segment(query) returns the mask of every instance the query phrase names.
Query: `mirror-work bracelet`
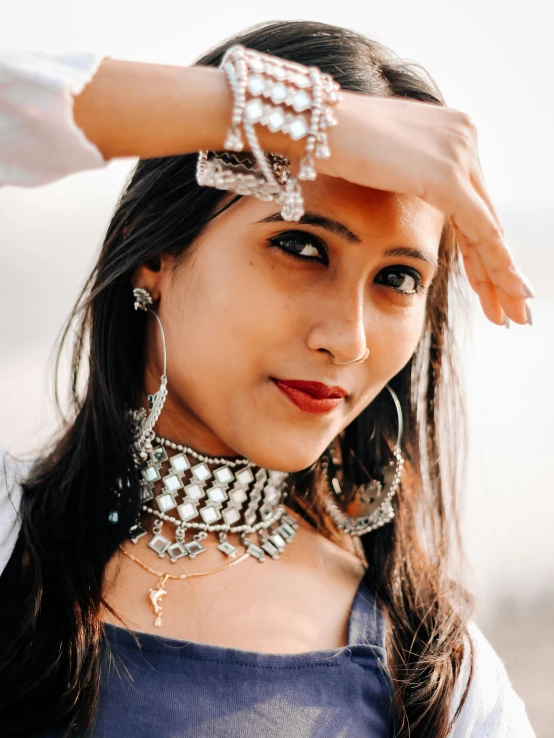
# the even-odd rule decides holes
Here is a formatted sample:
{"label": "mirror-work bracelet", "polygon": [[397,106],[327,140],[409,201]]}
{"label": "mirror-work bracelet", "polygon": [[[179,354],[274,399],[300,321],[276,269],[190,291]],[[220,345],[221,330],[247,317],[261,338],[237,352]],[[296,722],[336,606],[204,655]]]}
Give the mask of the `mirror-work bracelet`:
{"label": "mirror-work bracelet", "polygon": [[[200,151],[197,166],[197,184],[279,202],[282,206],[282,217],[288,221],[299,221],[304,211],[303,201],[299,180],[312,180],[316,178],[315,159],[326,159],[331,156],[326,130],[337,123],[332,109],[342,98],[339,86],[330,75],[322,73],[317,67],[308,67],[236,45],[226,51],[220,66],[225,71],[234,99],[231,125],[226,139],[224,152]],[[256,124],[266,126],[270,131],[286,133],[293,140],[307,139],[297,178],[291,174],[289,160],[277,154],[263,152],[254,129]]]}

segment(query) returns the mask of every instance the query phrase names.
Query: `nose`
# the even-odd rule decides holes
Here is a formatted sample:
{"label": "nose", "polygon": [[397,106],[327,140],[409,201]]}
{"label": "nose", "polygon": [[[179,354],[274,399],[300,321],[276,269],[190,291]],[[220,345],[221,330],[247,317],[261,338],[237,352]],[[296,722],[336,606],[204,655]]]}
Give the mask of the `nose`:
{"label": "nose", "polygon": [[322,301],[316,307],[317,315],[308,335],[307,344],[310,349],[329,354],[332,360],[340,364],[348,364],[364,358],[367,353],[367,339],[364,315],[364,303],[362,295],[353,295],[351,290],[349,296],[329,301]]}

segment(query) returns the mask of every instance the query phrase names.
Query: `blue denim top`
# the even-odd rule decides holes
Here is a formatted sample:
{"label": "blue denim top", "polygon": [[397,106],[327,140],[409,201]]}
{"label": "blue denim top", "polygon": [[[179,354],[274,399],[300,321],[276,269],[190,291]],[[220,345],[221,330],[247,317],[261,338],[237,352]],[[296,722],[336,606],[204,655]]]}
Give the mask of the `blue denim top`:
{"label": "blue denim top", "polygon": [[[348,646],[293,654],[264,653],[176,639],[143,632],[133,632],[105,622],[106,637],[102,642],[100,693],[95,725],[82,736],[104,738],[388,738],[395,734],[398,722],[384,649],[385,629],[384,619],[368,586],[362,580],[354,597],[348,624]],[[15,586],[22,549],[21,534],[7,567],[0,577],[0,593],[23,596]],[[20,601],[17,607],[9,607],[0,620],[0,628],[6,627],[23,605]],[[40,731],[40,738],[58,738],[64,733],[59,728]]]}
{"label": "blue denim top", "polygon": [[351,609],[346,647],[292,654],[263,653],[175,639],[142,632],[131,633],[123,628],[107,623],[99,706],[95,729],[89,734],[108,738],[299,738],[383,738],[393,735],[396,720],[391,683],[385,662],[383,620],[369,589],[361,582]]}

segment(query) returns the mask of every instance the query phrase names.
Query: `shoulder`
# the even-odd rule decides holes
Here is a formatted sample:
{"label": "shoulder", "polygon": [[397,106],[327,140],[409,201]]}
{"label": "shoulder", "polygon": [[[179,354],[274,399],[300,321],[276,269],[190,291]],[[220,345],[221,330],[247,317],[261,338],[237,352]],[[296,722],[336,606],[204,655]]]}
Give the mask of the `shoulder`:
{"label": "shoulder", "polygon": [[20,528],[20,518],[19,514],[22,494],[21,483],[28,468],[28,463],[17,460],[0,447],[0,575],[4,569],[13,551]]}
{"label": "shoulder", "polygon": [[[448,738],[536,738],[528,718],[524,704],[513,688],[503,662],[477,625],[472,620],[469,624],[469,633],[473,650],[473,674],[466,701],[450,733]],[[454,692],[452,706],[452,717],[457,709],[466,687],[470,669],[469,653],[467,653]]]}

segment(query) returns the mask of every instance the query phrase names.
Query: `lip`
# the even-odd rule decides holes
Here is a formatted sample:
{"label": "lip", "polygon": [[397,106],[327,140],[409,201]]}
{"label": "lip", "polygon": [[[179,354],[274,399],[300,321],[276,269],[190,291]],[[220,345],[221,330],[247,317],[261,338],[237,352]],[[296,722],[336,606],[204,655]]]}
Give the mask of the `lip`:
{"label": "lip", "polygon": [[284,395],[300,409],[313,414],[324,414],[329,412],[338,406],[347,394],[343,388],[336,386],[330,387],[320,382],[300,380],[281,380],[273,379],[274,382]]}
{"label": "lip", "polygon": [[330,387],[318,381],[296,380],[273,380],[281,384],[308,394],[317,399],[340,399],[346,396],[348,392],[339,386],[334,386]]}

